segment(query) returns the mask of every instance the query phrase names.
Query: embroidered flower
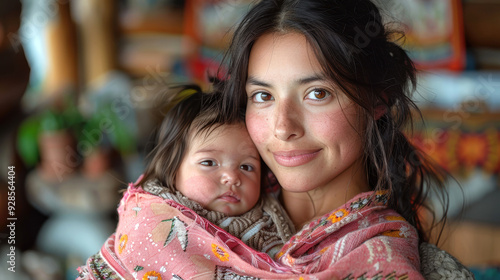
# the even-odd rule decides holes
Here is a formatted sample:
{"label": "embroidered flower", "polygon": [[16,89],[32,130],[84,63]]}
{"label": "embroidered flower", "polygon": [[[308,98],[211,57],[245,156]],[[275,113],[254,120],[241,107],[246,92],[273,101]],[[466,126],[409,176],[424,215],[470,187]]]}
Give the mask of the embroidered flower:
{"label": "embroidered flower", "polygon": [[277,260],[278,259],[284,255],[284,251],[283,253],[282,251],[280,252],[275,255],[275,259]]}
{"label": "embroidered flower", "polygon": [[377,191],[375,195],[375,200],[380,203],[385,204],[387,204],[388,200],[388,191],[384,190],[382,191]]}
{"label": "embroidered flower", "polygon": [[150,271],[146,273],[145,273],[143,277],[142,276],[142,280],[162,280],[161,274],[155,271]]}
{"label": "embroidered flower", "polygon": [[390,237],[396,237],[400,238],[401,236],[400,231],[398,230],[388,230],[390,231],[386,231],[382,233],[382,235]]}
{"label": "embroidered flower", "polygon": [[320,255],[325,253],[329,248],[328,246],[324,248],[319,251],[319,253]]}
{"label": "embroidered flower", "polygon": [[358,228],[361,229],[368,228],[370,225],[370,223],[367,217],[365,217],[365,218],[359,221],[358,222]]}
{"label": "embroidered flower", "polygon": [[120,255],[121,254],[125,248],[128,240],[128,236],[125,234],[123,235],[122,235],[119,241],[118,251]]}
{"label": "embroidered flower", "polygon": [[371,202],[371,200],[367,198],[361,198],[356,201],[351,203],[350,207],[352,211],[360,210],[361,209],[367,205]]}
{"label": "embroidered flower", "polygon": [[135,211],[135,216],[137,217],[139,211],[143,210],[142,209],[139,205],[136,206],[131,209],[134,211]]}
{"label": "embroidered flower", "polygon": [[411,231],[409,227],[404,225],[402,226],[401,226],[400,230],[392,230],[383,232],[382,235],[392,237],[403,238],[407,238],[411,236]]}
{"label": "embroidered flower", "polygon": [[400,236],[405,236],[403,237],[407,238],[411,236],[410,228],[406,226],[403,225],[400,229]]}
{"label": "embroidered flower", "polygon": [[399,216],[385,216],[385,218],[384,216],[385,220],[390,221],[405,221],[405,219],[403,217]]}
{"label": "embroidered flower", "polygon": [[222,261],[224,262],[229,260],[229,254],[221,247],[215,244],[212,244],[212,251],[216,257],[217,257]]}
{"label": "embroidered flower", "polygon": [[295,259],[289,254],[287,254],[285,258],[286,262],[285,260],[284,263],[290,265],[288,266],[293,266],[295,262]]}
{"label": "embroidered flower", "polygon": [[349,212],[348,211],[344,209],[341,209],[331,214],[328,218],[329,221],[330,219],[332,223],[335,223],[341,220],[349,214]]}

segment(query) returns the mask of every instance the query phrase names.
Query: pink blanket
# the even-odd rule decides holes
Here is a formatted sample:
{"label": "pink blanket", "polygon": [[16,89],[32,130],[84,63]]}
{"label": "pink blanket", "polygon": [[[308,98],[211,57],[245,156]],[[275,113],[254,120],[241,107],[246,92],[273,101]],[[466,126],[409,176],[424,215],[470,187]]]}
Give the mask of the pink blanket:
{"label": "pink blanket", "polygon": [[257,252],[223,230],[204,219],[191,210],[171,200],[167,200],[146,192],[141,188],[130,185],[123,197],[118,209],[119,223],[115,234],[111,236],[97,254],[88,259],[87,264],[79,268],[80,275],[79,279],[178,279],[362,279],[423,279],[420,272],[417,231],[398,214],[392,210],[386,208],[386,195],[382,193],[364,193],[357,196],[338,209],[309,224],[288,241],[274,260],[264,253]]}

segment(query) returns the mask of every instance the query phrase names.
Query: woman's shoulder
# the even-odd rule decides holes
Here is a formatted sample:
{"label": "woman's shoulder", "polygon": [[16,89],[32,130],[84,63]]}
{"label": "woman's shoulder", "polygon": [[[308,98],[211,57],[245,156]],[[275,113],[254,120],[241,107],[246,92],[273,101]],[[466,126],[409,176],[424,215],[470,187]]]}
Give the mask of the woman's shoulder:
{"label": "woman's shoulder", "polygon": [[421,266],[421,271],[426,280],[443,279],[475,279],[473,273],[469,270],[454,257],[445,251],[430,243],[422,242],[419,247]]}

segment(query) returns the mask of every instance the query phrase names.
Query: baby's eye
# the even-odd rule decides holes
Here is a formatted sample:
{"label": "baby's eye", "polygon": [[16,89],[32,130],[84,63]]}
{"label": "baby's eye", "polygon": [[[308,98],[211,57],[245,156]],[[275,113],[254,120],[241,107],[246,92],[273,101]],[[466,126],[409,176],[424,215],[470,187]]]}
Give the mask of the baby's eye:
{"label": "baby's eye", "polygon": [[244,165],[240,165],[240,169],[246,171],[250,171],[248,172],[254,171],[254,167],[252,165],[242,164]]}
{"label": "baby's eye", "polygon": [[264,92],[258,92],[252,95],[252,101],[258,103],[260,103],[274,100],[274,98],[271,94]]}
{"label": "baby's eye", "polygon": [[327,98],[327,97],[331,95],[327,90],[319,88],[315,88],[317,89],[314,89],[310,92],[307,94],[306,99],[317,100],[323,100]]}
{"label": "baby's eye", "polygon": [[206,166],[217,166],[217,163],[213,160],[204,160],[200,162],[201,165]]}

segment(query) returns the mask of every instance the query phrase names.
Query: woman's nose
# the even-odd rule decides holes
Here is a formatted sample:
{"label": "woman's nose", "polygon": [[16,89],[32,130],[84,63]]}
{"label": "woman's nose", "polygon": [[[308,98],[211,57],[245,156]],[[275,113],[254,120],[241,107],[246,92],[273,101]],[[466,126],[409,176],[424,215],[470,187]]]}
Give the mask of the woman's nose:
{"label": "woman's nose", "polygon": [[298,107],[291,101],[283,100],[277,103],[274,114],[275,114],[274,134],[277,139],[284,141],[288,141],[293,139],[302,137],[304,133],[302,121],[300,119],[300,112]]}
{"label": "woman's nose", "polygon": [[233,186],[239,187],[241,184],[241,182],[237,173],[233,170],[227,170],[223,172],[221,178],[221,183],[230,187]]}

